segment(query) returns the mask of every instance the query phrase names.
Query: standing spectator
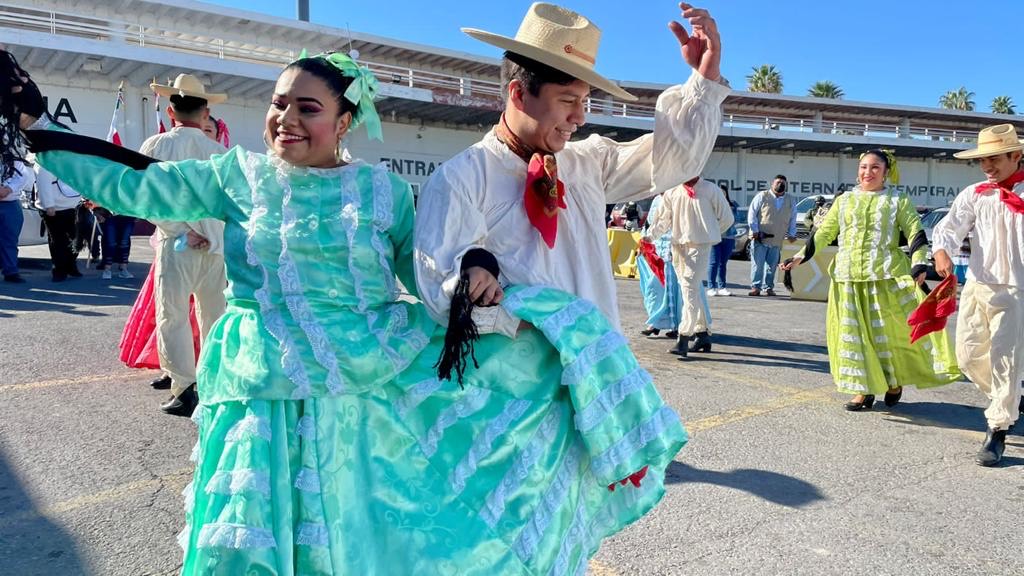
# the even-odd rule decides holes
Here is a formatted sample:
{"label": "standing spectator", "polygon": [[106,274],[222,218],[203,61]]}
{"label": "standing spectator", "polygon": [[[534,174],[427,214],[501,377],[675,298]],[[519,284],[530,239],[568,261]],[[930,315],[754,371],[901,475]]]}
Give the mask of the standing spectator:
{"label": "standing spectator", "polygon": [[113,268],[116,263],[118,267],[118,278],[129,279],[134,277],[128,269],[128,264],[131,246],[131,236],[136,218],[131,216],[119,215],[107,211],[102,221],[102,251],[103,279],[111,279],[113,275]]}
{"label": "standing spectator", "polygon": [[[666,192],[656,220],[648,230],[648,235],[655,238],[669,231],[672,235],[672,259],[682,292],[683,308],[676,345],[668,351],[686,360],[688,351],[711,352],[710,327],[710,315],[704,303],[703,288],[712,246],[720,242],[722,233],[734,223],[731,208],[716,186],[710,181],[697,178]],[[695,337],[693,346],[689,348],[689,339]]]}
{"label": "standing spectator", "polygon": [[730,257],[735,247],[735,237],[736,233],[735,222],[738,209],[738,204],[731,199],[726,185],[719,184],[733,215],[733,223],[723,235],[721,241],[713,246],[710,258],[710,263],[707,283],[709,288],[707,294],[711,296],[732,296],[731,292],[726,288],[727,278],[727,265]]}
{"label": "standing spectator", "polygon": [[79,193],[67,184],[62,182],[40,165],[36,164],[34,168],[36,176],[36,197],[35,206],[42,212],[47,231],[48,243],[52,266],[51,274],[53,282],[61,282],[70,277],[76,278],[82,276],[77,265],[77,252],[75,248],[77,210],[83,199]]}
{"label": "standing spectator", "polygon": [[795,202],[792,196],[786,194],[787,180],[785,176],[780,174],[775,177],[769,190],[762,191],[754,197],[749,208],[748,219],[750,229],[751,273],[751,285],[750,296],[761,296],[763,291],[767,296],[775,296],[774,285],[776,268],[779,264],[783,239],[793,242],[796,238],[796,215]]}
{"label": "standing spectator", "polygon": [[0,185],[0,268],[5,282],[16,283],[26,282],[20,275],[18,265],[18,246],[19,238],[24,221],[20,199],[22,191],[31,187],[35,179],[34,172],[20,161],[14,161],[13,166],[13,172],[10,177],[4,179]]}

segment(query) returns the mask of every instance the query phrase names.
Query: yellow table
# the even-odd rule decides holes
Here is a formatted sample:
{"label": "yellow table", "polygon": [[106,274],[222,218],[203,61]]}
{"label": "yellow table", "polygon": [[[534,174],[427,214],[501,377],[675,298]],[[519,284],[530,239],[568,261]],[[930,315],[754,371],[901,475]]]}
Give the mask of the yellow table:
{"label": "yellow table", "polygon": [[621,228],[608,228],[607,233],[613,276],[623,278],[633,278],[637,277],[636,266],[637,247],[642,236],[641,232],[631,232]]}
{"label": "yellow table", "polygon": [[[827,246],[823,247],[817,247],[813,258],[794,268],[791,272],[793,287],[791,298],[801,300],[827,301],[831,278],[828,270],[831,262],[838,250],[837,246]],[[798,243],[788,243],[783,246],[781,260],[783,261],[794,256],[805,245],[802,241]],[[783,271],[777,272],[776,281],[778,282]]]}

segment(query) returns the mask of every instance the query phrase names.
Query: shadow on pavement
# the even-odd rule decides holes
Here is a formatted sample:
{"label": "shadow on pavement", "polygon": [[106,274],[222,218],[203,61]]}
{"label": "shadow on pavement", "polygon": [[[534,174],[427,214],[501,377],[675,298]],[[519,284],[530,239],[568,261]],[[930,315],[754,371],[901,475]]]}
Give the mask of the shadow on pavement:
{"label": "shadow on pavement", "polygon": [[75,544],[66,531],[38,512],[34,503],[20,484],[2,452],[0,452],[0,561],[3,573],[27,576],[76,575],[88,573],[86,567],[79,557]]}
{"label": "shadow on pavement", "polygon": [[[932,402],[909,402],[899,404],[888,412],[884,420],[904,425],[931,427],[966,430],[984,433],[986,424],[983,408],[960,404]],[[1024,436],[1024,421],[1018,420],[1017,424],[1008,434],[1007,445],[1024,449],[1024,440],[1019,439]]]}
{"label": "shadow on pavement", "polygon": [[666,469],[666,484],[702,483],[732,488],[746,492],[770,502],[793,508],[800,508],[826,499],[817,487],[803,480],[775,472],[752,469],[737,469],[726,472],[703,470],[673,460]]}
{"label": "shadow on pavement", "polygon": [[130,262],[129,269],[136,277],[132,279],[101,279],[99,270],[83,270],[84,277],[57,283],[51,281],[48,261],[43,265],[38,264],[39,260],[22,258],[19,262],[23,277],[28,281],[24,284],[0,284],[0,318],[11,317],[20,312],[54,312],[85,316],[107,316],[105,312],[88,309],[92,307],[131,305],[135,299],[148,271],[148,264]]}
{"label": "shadow on pavement", "polygon": [[[755,350],[764,350],[764,354],[716,349],[709,358],[718,362],[759,366],[786,368],[824,373],[829,373],[829,366],[826,346],[725,334],[713,336],[714,343],[719,346],[737,347]],[[801,357],[796,354],[815,355],[822,359]],[[740,358],[727,358],[732,356]],[[715,357],[716,352],[719,356]]]}

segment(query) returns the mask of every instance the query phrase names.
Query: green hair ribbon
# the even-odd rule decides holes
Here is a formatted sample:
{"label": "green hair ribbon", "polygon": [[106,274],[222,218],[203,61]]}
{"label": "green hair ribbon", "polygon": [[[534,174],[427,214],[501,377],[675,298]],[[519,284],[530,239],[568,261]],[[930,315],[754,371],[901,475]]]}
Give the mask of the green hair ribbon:
{"label": "green hair ribbon", "polygon": [[[374,105],[374,100],[379,90],[379,84],[375,75],[365,66],[359,66],[349,55],[339,52],[324,52],[312,57],[325,61],[340,72],[342,76],[348,77],[353,79],[343,96],[347,100],[356,105],[350,129],[353,129],[365,123],[368,137],[379,141],[383,140],[381,121]],[[310,57],[304,48],[299,55],[298,60]]]}

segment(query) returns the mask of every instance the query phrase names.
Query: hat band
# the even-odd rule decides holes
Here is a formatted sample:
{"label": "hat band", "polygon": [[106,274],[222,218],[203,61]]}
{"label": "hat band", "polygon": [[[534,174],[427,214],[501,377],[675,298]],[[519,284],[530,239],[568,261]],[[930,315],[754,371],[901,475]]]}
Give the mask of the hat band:
{"label": "hat band", "polygon": [[566,44],[563,49],[566,53],[581,59],[591,64],[592,66],[596,64],[596,59],[588,54],[576,48],[571,44]]}

